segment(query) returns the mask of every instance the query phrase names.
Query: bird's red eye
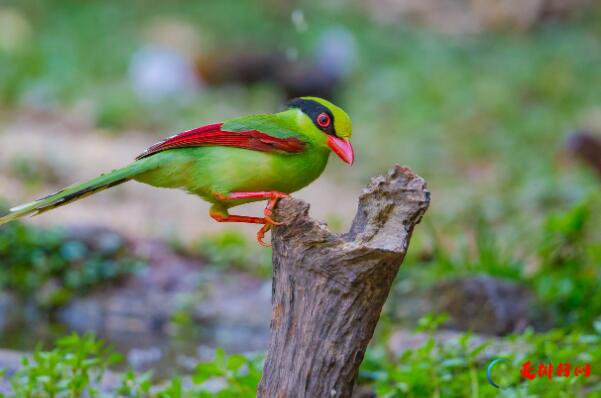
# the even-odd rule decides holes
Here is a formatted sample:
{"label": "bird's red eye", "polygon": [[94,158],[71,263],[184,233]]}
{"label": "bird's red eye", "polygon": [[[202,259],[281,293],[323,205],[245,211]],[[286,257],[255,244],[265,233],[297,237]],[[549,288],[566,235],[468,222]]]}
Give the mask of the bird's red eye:
{"label": "bird's red eye", "polygon": [[329,126],[331,121],[331,119],[329,115],[327,113],[323,112],[317,116],[317,117],[316,121],[319,126],[324,128]]}

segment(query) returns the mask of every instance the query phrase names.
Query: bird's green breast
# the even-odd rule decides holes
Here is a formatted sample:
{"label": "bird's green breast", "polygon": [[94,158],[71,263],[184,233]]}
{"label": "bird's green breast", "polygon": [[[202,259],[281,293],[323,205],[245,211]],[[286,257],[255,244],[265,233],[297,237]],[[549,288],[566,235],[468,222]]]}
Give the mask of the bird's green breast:
{"label": "bird's green breast", "polygon": [[[304,152],[297,154],[269,153],[231,147],[207,146],[209,147],[184,148],[164,151],[144,160],[156,162],[157,166],[153,170],[135,177],[138,181],[159,187],[184,189],[214,203],[220,201],[213,195],[216,193],[224,195],[233,192],[256,191],[278,191],[286,193],[294,192],[309,184],[321,175],[327,163],[329,151],[318,148],[308,148]],[[228,203],[228,207],[253,200],[242,200]]]}

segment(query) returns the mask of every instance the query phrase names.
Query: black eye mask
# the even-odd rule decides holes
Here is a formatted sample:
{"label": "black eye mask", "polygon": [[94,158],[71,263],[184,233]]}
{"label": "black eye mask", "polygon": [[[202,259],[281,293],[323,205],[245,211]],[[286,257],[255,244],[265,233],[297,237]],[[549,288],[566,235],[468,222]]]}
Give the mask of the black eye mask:
{"label": "black eye mask", "polygon": [[[332,113],[328,108],[316,101],[307,99],[297,98],[288,103],[288,108],[298,108],[310,118],[318,129],[329,135],[336,136],[336,133],[334,127],[334,117]],[[320,126],[317,122],[318,115],[322,114],[320,113],[325,113],[329,116],[331,121],[329,125],[324,127]]]}

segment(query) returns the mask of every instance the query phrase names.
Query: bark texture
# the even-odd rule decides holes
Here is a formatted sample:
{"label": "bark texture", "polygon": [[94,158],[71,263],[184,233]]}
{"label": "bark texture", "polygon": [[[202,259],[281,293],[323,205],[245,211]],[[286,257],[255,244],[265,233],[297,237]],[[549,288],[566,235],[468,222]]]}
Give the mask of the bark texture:
{"label": "bark texture", "polygon": [[357,212],[349,232],[341,235],[330,232],[325,225],[310,218],[308,214],[309,205],[297,199],[282,199],[274,215],[283,224],[273,229],[273,286],[271,336],[263,376],[258,389],[258,397],[291,398],[350,397],[359,368],[396,274],[405,255],[414,226],[419,223],[431,200],[425,181],[407,168],[396,166],[385,176],[375,177],[361,194]]}

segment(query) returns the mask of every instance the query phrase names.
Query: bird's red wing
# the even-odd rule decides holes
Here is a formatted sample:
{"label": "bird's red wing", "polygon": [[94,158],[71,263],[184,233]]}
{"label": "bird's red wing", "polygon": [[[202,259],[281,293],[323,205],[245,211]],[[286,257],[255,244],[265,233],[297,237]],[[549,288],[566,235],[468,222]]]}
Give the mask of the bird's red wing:
{"label": "bird's red wing", "polygon": [[293,138],[282,138],[274,137],[256,130],[252,130],[237,132],[230,132],[221,130],[222,123],[217,123],[204,126],[183,132],[167,139],[152,146],[135,159],[141,159],[162,151],[169,149],[188,147],[207,146],[227,146],[265,152],[275,152],[296,153],[300,152],[304,149],[304,145],[299,139]]}

